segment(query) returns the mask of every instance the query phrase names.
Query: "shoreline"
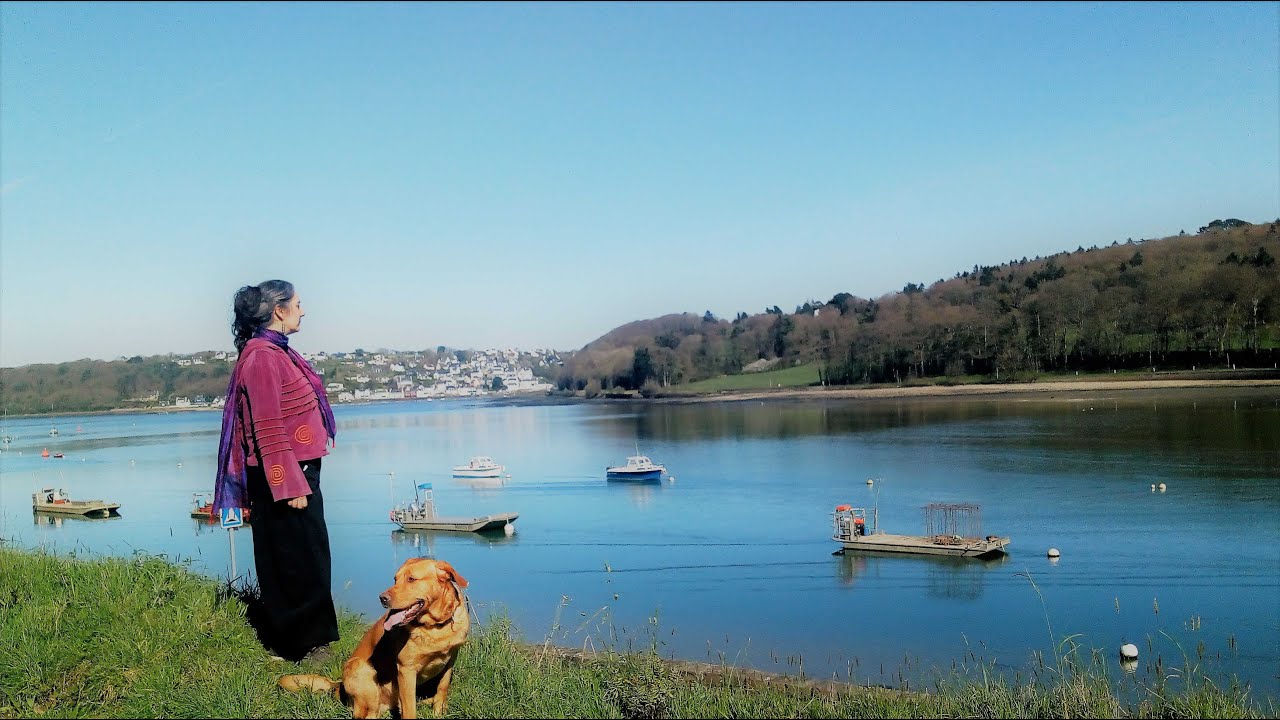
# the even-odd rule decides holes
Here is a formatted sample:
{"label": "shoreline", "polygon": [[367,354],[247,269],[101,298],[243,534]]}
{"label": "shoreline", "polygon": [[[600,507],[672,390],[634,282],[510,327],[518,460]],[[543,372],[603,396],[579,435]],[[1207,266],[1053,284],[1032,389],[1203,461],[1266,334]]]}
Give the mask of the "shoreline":
{"label": "shoreline", "polygon": [[[1186,389],[1275,388],[1280,392],[1280,378],[1200,378],[1175,379],[1045,380],[1011,383],[936,384],[881,386],[806,386],[743,390],[724,390],[711,393],[675,393],[647,398],[637,396],[588,398],[558,394],[542,395],[518,394],[491,397],[477,396],[432,399],[444,401],[488,402],[513,406],[550,405],[576,403],[649,402],[668,404],[719,402],[851,399],[941,398],[985,396],[1017,397],[1022,396],[1040,396],[1046,393]],[[9,419],[51,418],[81,416],[168,414],[191,412],[222,412],[222,408],[202,407],[133,408],[10,415]],[[421,400],[417,398],[379,400],[345,403],[335,403],[333,407],[360,406]]]}
{"label": "shoreline", "polygon": [[986,396],[1014,397],[1023,396],[1042,396],[1046,393],[1186,389],[1275,388],[1280,395],[1280,378],[1272,379],[1177,379],[1040,381],[1029,383],[900,386],[890,387],[850,387],[846,386],[781,388],[761,390],[726,391],[707,395],[667,396],[654,399],[660,402],[677,403],[734,402],[757,400],[887,399],[900,398],[942,398]]}

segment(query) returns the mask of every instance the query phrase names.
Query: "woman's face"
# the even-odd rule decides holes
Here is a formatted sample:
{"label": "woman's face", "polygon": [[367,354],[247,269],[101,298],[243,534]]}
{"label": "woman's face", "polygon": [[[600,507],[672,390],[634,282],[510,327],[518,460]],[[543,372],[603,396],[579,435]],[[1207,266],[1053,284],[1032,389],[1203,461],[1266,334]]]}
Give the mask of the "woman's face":
{"label": "woman's face", "polygon": [[299,294],[295,293],[288,303],[282,306],[277,307],[274,314],[283,327],[282,332],[286,335],[296,333],[300,328],[301,320],[305,313],[302,308]]}

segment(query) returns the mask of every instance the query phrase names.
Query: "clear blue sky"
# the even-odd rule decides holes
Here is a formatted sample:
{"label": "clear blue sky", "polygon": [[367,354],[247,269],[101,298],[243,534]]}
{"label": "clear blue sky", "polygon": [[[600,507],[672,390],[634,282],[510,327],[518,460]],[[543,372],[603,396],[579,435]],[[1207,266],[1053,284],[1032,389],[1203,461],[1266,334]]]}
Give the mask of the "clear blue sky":
{"label": "clear blue sky", "polygon": [[239,286],[277,277],[295,282],[309,314],[294,345],[303,350],[512,346],[575,349],[622,323],[676,312],[755,313],[847,292],[869,298],[973,267],[1085,246],[1190,232],[1218,217],[1270,222],[1280,215],[1280,12],[1278,3],[1134,4],[254,4],[5,4],[0,14],[0,366],[231,348],[229,300]]}

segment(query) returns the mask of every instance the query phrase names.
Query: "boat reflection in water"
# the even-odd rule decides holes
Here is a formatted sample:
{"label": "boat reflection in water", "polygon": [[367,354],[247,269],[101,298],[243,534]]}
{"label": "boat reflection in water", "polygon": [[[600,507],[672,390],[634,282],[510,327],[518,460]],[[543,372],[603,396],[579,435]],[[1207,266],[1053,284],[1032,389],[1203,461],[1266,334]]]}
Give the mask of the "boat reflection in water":
{"label": "boat reflection in water", "polygon": [[455,484],[469,488],[476,497],[491,497],[499,493],[497,492],[506,487],[508,483],[507,476],[502,477],[482,478],[455,477],[452,480]]}
{"label": "boat reflection in water", "polygon": [[424,546],[429,543],[433,544],[438,538],[446,538],[451,542],[470,541],[480,545],[512,544],[518,541],[519,533],[508,535],[501,529],[496,530],[462,533],[447,531],[397,529],[390,532],[393,542],[399,545],[411,545],[415,547]]}
{"label": "boat reflection in water", "polygon": [[841,585],[857,587],[860,583],[877,580],[892,574],[897,577],[900,571],[916,577],[922,571],[928,595],[936,598],[970,600],[978,599],[984,593],[986,574],[1008,563],[1008,555],[980,559],[940,556],[907,556],[891,552],[874,552],[842,553],[838,551],[832,555],[836,563],[836,575]]}
{"label": "boat reflection in water", "polygon": [[507,535],[503,530],[466,533],[442,531],[397,529],[390,532],[394,561],[398,564],[409,557],[421,556],[436,557],[437,545],[451,546],[461,542],[469,542],[480,545],[492,546],[501,545],[512,545],[518,542],[519,534]]}
{"label": "boat reflection in water", "polygon": [[614,492],[625,493],[629,502],[638,508],[647,506],[651,503],[658,493],[663,492],[665,485],[659,482],[623,482],[621,483],[608,483],[608,487]]}
{"label": "boat reflection in water", "polygon": [[36,510],[33,514],[33,525],[38,527],[42,526],[61,527],[64,521],[92,523],[106,522],[112,520],[118,520],[123,517],[118,514],[90,516],[70,514],[48,513]]}

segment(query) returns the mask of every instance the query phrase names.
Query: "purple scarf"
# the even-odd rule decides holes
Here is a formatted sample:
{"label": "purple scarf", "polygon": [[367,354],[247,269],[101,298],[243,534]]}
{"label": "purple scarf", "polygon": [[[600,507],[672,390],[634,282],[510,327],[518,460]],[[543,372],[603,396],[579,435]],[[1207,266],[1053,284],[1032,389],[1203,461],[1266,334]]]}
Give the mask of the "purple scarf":
{"label": "purple scarf", "polygon": [[[219,514],[222,508],[248,508],[246,492],[247,478],[245,453],[239,408],[243,390],[239,382],[240,366],[238,361],[230,377],[225,400],[212,511]],[[336,438],[336,427],[334,417],[321,379],[298,352],[289,347],[286,335],[265,328],[258,331],[253,337],[267,340],[284,350],[294,364],[309,381],[316,395],[326,430],[330,439]]]}

